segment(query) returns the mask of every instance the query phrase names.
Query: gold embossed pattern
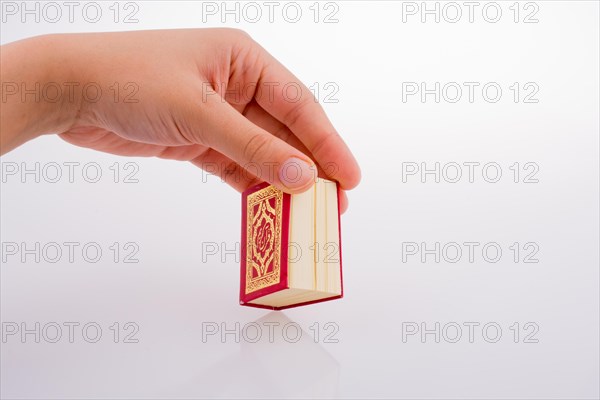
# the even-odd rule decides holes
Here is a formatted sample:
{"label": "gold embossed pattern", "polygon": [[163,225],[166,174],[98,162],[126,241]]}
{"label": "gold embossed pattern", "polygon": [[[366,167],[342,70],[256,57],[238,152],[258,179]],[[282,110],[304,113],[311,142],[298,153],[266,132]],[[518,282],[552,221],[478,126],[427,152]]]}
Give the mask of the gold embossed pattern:
{"label": "gold embossed pattern", "polygon": [[247,217],[246,238],[247,248],[246,271],[246,281],[245,294],[250,293],[278,283],[280,279],[281,230],[283,198],[283,192],[270,186],[249,195],[247,199]]}

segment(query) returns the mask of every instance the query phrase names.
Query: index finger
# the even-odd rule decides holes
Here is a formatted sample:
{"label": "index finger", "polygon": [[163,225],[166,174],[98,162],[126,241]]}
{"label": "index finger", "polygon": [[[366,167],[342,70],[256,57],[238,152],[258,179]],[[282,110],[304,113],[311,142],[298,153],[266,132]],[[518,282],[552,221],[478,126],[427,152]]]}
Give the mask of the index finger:
{"label": "index finger", "polygon": [[[358,185],[361,177],[360,169],[349,148],[335,129],[322,108],[310,91],[304,84],[264,49],[265,58],[263,68],[257,85],[256,100],[263,109],[287,126],[306,147],[314,157],[316,162],[326,171],[333,168],[334,172],[329,173],[329,177],[339,182],[342,189],[351,189]],[[300,93],[295,93],[293,88]]]}

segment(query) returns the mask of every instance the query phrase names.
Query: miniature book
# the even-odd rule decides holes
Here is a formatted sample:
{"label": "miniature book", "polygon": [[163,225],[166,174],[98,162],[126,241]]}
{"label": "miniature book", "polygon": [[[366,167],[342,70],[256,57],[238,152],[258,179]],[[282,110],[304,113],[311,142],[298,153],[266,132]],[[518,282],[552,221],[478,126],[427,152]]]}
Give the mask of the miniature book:
{"label": "miniature book", "polygon": [[242,216],[240,304],[277,310],[340,298],[343,294],[338,188],[336,183],[325,179],[318,178],[313,186],[305,193],[290,195],[266,183],[260,184],[245,191],[242,195]]}

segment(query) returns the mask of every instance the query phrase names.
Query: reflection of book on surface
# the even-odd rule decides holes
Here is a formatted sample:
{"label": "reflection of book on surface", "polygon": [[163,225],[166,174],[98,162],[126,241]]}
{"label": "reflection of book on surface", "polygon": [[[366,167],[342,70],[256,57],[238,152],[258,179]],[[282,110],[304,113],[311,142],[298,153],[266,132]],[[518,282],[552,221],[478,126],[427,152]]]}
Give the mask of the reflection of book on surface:
{"label": "reflection of book on surface", "polygon": [[246,361],[246,374],[251,374],[251,370],[263,378],[257,378],[255,382],[262,382],[266,387],[262,393],[256,393],[260,399],[278,394],[282,397],[307,398],[328,398],[337,397],[339,382],[340,367],[336,359],[316,340],[297,323],[293,321],[283,312],[271,312],[254,322],[261,327],[262,336],[254,343],[247,340],[242,341],[241,346],[242,359]]}
{"label": "reflection of book on surface", "polygon": [[[193,379],[187,379],[164,394],[165,398],[205,398],[209,399],[222,398],[230,399],[235,398],[279,399],[290,398],[337,398],[339,394],[340,364],[321,343],[324,340],[315,340],[310,333],[302,329],[301,325],[289,319],[285,312],[271,312],[259,319],[242,325],[250,328],[241,328],[239,350],[228,355],[229,346],[220,343],[218,348],[222,358],[195,372]],[[234,337],[230,332],[227,337],[231,344],[235,344]],[[255,332],[259,333],[258,340],[255,340]]]}
{"label": "reflection of book on surface", "polygon": [[336,183],[323,179],[318,179],[311,189],[301,194],[289,195],[265,183],[246,190],[242,196],[242,231],[240,304],[244,305],[275,309],[280,309],[313,303],[342,297],[343,291],[342,285],[338,191]]}

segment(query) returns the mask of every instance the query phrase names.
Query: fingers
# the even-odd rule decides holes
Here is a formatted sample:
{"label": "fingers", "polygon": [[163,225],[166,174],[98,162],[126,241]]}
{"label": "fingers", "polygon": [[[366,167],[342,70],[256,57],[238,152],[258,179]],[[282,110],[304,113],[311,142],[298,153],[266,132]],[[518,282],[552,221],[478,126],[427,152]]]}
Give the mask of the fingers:
{"label": "fingers", "polygon": [[167,146],[148,143],[137,142],[123,138],[115,133],[101,128],[93,127],[79,127],[58,135],[67,142],[74,145],[121,156],[148,157],[157,157],[176,160],[186,161],[194,158],[208,149],[200,145]]}
{"label": "fingers", "polygon": [[[287,127],[268,113],[257,103],[254,100],[245,107],[244,116],[256,125],[268,131],[272,134],[289,144],[300,150],[305,154],[311,154],[304,145]],[[339,199],[340,213],[345,213],[348,207],[348,199],[345,191],[339,188],[338,193]],[[324,178],[328,178],[327,173],[318,166],[318,175]]]}
{"label": "fingers", "polygon": [[[191,160],[191,163],[203,169],[207,172],[221,178],[221,180],[240,192],[241,192],[264,181],[259,177],[246,170],[234,161],[227,157],[212,149],[208,150],[199,156]],[[338,191],[340,213],[345,213],[348,208],[348,199],[344,190],[340,189]]]}
{"label": "fingers", "polygon": [[[240,192],[245,190],[262,182],[261,177],[257,176],[246,170],[234,161],[227,157],[212,149],[210,149],[190,161],[195,165],[203,169],[207,172],[221,178],[221,180]],[[348,199],[344,190],[340,189],[338,191],[340,213],[345,213],[348,208]]]}
{"label": "fingers", "polygon": [[[241,192],[264,181],[259,177],[246,170],[234,161],[212,149],[210,149],[191,161],[195,165],[203,169],[207,172],[221,178],[221,180],[240,192]],[[344,190],[340,189],[338,191],[340,213],[345,213],[348,208],[348,199]]]}
{"label": "fingers", "polygon": [[211,149],[191,160],[191,163],[201,168],[209,173],[220,177],[222,181],[228,184],[239,192],[241,192],[264,181],[255,175],[251,172],[242,168],[239,164],[227,157],[212,149]]}
{"label": "fingers", "polygon": [[348,208],[348,198],[345,191],[339,188],[338,192],[340,213],[342,214],[346,212]]}
{"label": "fingers", "polygon": [[316,177],[316,167],[310,158],[294,147],[251,122],[220,97],[221,96],[205,96],[200,112],[187,116],[192,125],[191,131],[195,131],[193,125],[197,125],[197,132],[203,131],[203,137],[191,137],[199,143],[205,143],[234,161],[248,171],[288,193],[300,193],[311,187]]}
{"label": "fingers", "polygon": [[329,177],[338,181],[343,189],[351,189],[359,183],[361,174],[358,164],[347,146],[337,132],[308,88],[301,83],[297,78],[282,65],[265,51],[266,60],[260,82],[257,86],[256,100],[268,112],[288,127],[308,149],[315,158],[315,161],[325,169],[332,165],[336,167],[336,175]]}
{"label": "fingers", "polygon": [[[119,136],[114,133],[97,128],[82,128],[59,134],[62,139],[74,145],[123,156],[154,157],[185,161],[189,161],[209,173],[220,177],[222,181],[241,192],[262,182],[261,178],[244,169],[238,164],[229,158],[212,149],[197,145],[179,146],[164,146],[130,141]],[[345,195],[340,193],[340,207],[343,213],[347,203]]]}
{"label": "fingers", "polygon": [[[299,150],[304,154],[312,158],[312,155],[303,143],[282,123],[267,112],[253,99],[245,108],[243,115],[254,124],[265,130]],[[328,178],[328,174],[317,163],[318,176],[324,178]],[[331,169],[329,172],[333,172]]]}

